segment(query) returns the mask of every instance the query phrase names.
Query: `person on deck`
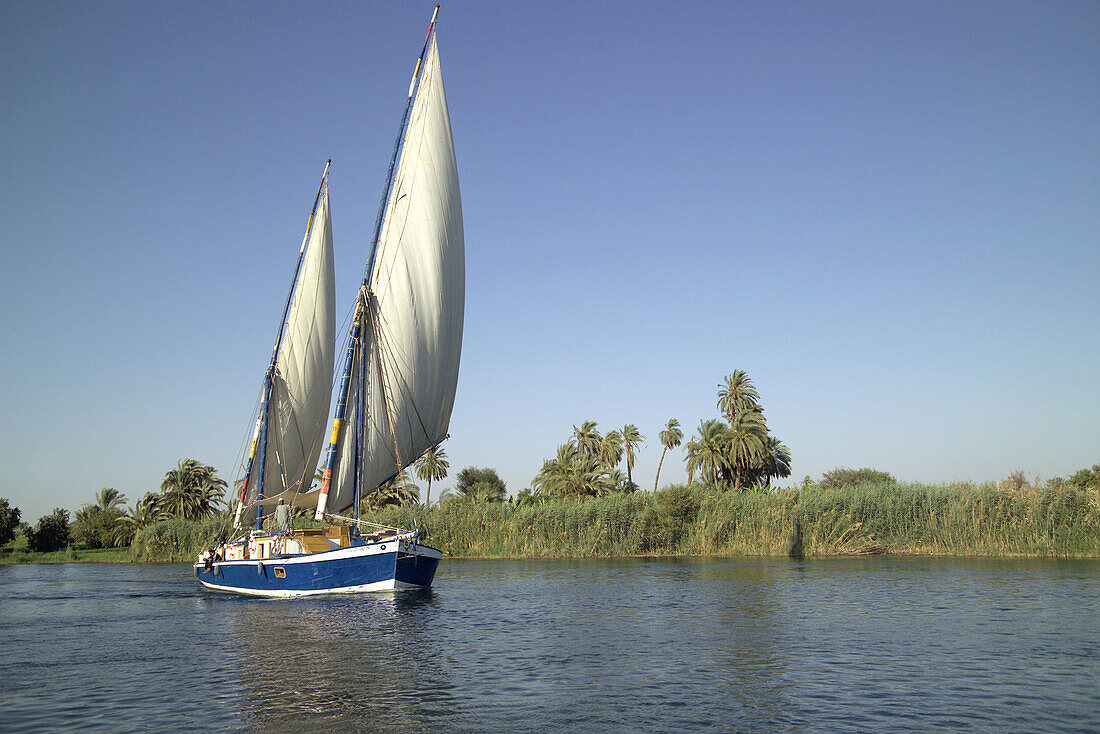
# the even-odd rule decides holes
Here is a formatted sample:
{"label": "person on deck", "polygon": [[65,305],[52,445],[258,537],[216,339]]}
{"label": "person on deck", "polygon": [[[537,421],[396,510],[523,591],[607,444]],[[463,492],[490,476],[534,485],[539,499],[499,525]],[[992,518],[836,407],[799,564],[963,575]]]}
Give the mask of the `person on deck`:
{"label": "person on deck", "polygon": [[275,520],[278,534],[288,535],[292,533],[291,523],[290,508],[285,503],[281,497],[275,511]]}

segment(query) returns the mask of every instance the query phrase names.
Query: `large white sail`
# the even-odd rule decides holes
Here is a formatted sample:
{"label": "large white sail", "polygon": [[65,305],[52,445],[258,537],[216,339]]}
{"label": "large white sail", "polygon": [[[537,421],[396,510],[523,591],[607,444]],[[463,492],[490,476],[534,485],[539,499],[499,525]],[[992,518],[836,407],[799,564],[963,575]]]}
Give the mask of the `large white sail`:
{"label": "large white sail", "polygon": [[400,161],[390,195],[370,283],[374,298],[362,327],[363,355],[367,355],[364,442],[360,456],[362,490],[368,491],[396,473],[446,436],[457,384],[464,312],[464,239],[458,176],[448,111],[435,38],[432,33],[406,133]]}
{"label": "large white sail", "polygon": [[[262,491],[265,496],[274,496],[286,490],[306,492],[312,483],[324,437],[324,430],[331,394],[335,341],[335,299],[332,231],[327,181],[320,196],[279,351],[270,397]],[[249,490],[249,500],[255,499],[256,481]]]}

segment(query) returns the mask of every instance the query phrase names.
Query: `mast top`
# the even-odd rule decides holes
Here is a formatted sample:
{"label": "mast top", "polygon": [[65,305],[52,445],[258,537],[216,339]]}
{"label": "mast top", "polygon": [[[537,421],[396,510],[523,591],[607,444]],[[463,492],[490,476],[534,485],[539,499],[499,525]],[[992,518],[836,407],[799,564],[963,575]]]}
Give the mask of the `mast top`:
{"label": "mast top", "polygon": [[427,41],[430,36],[439,12],[440,6],[439,4],[436,4],[433,13],[429,26],[428,32],[426,36],[425,41]]}

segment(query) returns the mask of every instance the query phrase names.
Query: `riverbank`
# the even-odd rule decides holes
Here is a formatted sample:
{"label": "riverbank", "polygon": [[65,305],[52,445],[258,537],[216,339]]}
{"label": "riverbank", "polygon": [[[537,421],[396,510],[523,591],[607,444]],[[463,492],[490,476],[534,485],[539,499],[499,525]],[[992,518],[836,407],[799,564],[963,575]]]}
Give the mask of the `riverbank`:
{"label": "riverbank", "polygon": [[122,563],[132,561],[131,549],[127,547],[122,548],[82,549],[78,550],[70,548],[52,552],[33,552],[25,550],[7,549],[0,551],[0,565],[20,563],[45,563],[49,564],[66,563]]}
{"label": "riverbank", "polygon": [[[698,487],[671,486],[656,493],[620,494],[583,502],[557,502],[516,508],[505,505],[451,503],[420,515],[419,522],[428,528],[434,545],[454,557],[509,557],[518,558],[693,555],[704,556],[814,556],[898,554],[981,556],[1100,557],[1100,500],[1096,493],[1072,488],[1047,489],[879,484],[835,489],[784,490],[777,492],[724,492]],[[374,519],[395,524],[409,515],[392,510]]]}
{"label": "riverbank", "polygon": [[[615,494],[584,501],[558,500],[523,505],[450,501],[429,509],[393,507],[365,518],[386,525],[409,526],[412,520],[429,534],[428,542],[453,558],[566,558],[636,556],[824,556],[890,554],[961,556],[1100,557],[1100,496],[1096,491],[1073,488],[1012,488],[882,483],[832,489],[724,492],[697,486],[673,485],[655,493]],[[142,562],[191,561],[225,521],[188,522],[175,519],[140,530],[131,549],[131,559]]]}
{"label": "riverbank", "polygon": [[[879,483],[830,489],[817,487],[798,490],[727,492],[701,486],[672,485],[655,493],[614,494],[586,500],[556,500],[518,504],[452,500],[429,509],[392,507],[364,518],[384,525],[409,526],[414,522],[429,535],[427,542],[455,558],[566,558],[656,556],[792,556],[901,555],[1049,557],[1100,557],[1100,492],[1068,486],[1021,487]],[[139,530],[131,547],[34,553],[18,548],[0,553],[0,563],[127,562],[189,562],[228,526],[229,516],[197,522],[177,519],[159,522]]]}

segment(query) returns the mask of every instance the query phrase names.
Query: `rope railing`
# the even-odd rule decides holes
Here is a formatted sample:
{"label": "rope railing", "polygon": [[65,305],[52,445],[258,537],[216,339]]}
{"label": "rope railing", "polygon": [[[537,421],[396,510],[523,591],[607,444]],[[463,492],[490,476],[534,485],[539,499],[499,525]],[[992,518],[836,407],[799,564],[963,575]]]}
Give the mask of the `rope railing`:
{"label": "rope railing", "polygon": [[402,528],[375,523],[360,519],[339,515],[326,513],[326,518],[341,520],[357,526],[369,527],[381,530],[388,530],[399,534],[404,533],[410,535],[414,534]]}

